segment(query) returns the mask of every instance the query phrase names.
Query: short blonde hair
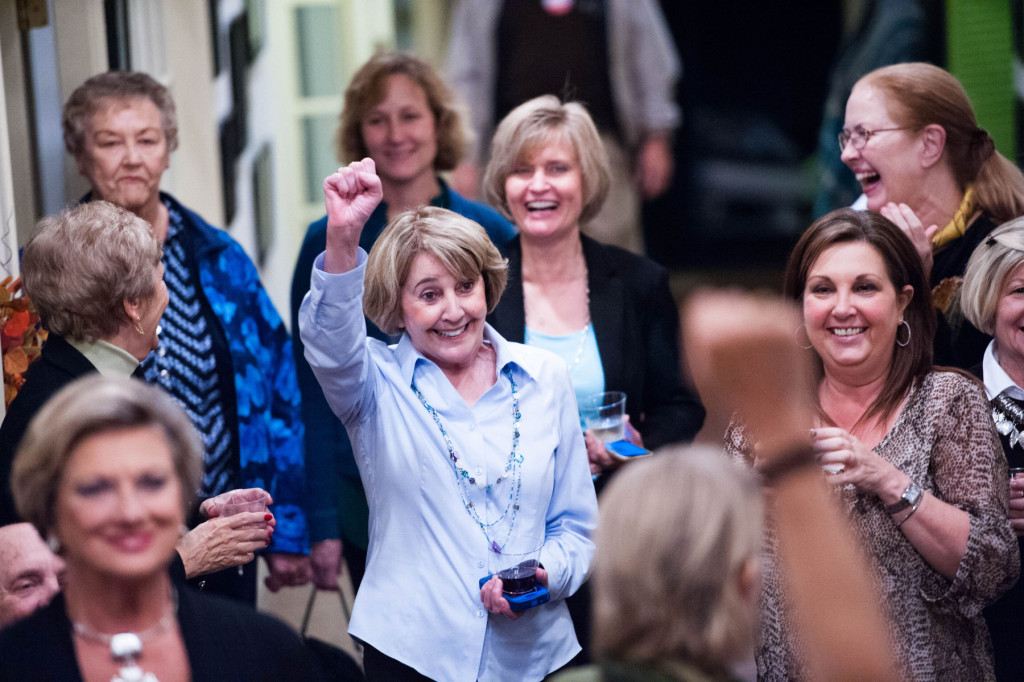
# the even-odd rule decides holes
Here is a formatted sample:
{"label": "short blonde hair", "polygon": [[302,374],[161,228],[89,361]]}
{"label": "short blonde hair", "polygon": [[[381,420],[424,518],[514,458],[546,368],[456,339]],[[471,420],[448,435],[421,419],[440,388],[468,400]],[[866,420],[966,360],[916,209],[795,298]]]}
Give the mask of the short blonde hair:
{"label": "short blonde hair", "polygon": [[162,249],[150,224],[127,210],[110,203],[99,200],[75,206],[57,215],[40,220],[24,249],[22,264],[24,287],[37,308],[43,325],[50,331],[73,339],[101,339],[113,336],[128,318],[123,306],[124,301],[146,301],[155,295],[154,269],[160,262]]}
{"label": "short blonde hair", "polygon": [[404,75],[423,90],[435,121],[436,154],[433,165],[435,171],[453,170],[462,159],[467,145],[467,132],[450,90],[432,66],[415,56],[398,52],[380,51],[370,58],[353,76],[344,96],[344,104],[335,138],[337,158],[343,163],[360,160],[370,155],[362,135],[362,124],[371,109],[380,103],[387,95],[387,81],[391,75]]}
{"label": "short blonde hair", "polygon": [[365,280],[364,312],[384,333],[394,334],[403,328],[402,291],[416,256],[423,252],[432,255],[456,277],[474,279],[481,274],[484,280],[488,313],[493,312],[507,283],[507,262],[478,223],[449,210],[428,205],[399,214],[391,221],[378,238],[368,258]]}
{"label": "short blonde hair", "polygon": [[986,240],[977,246],[968,262],[960,293],[962,310],[966,318],[978,329],[991,336],[995,336],[995,320],[999,302],[1007,279],[1018,266],[1024,263],[1024,216],[1007,222],[995,229]]}
{"label": "short blonde hair", "polygon": [[607,196],[610,185],[609,163],[604,145],[590,115],[581,103],[573,102],[563,103],[554,95],[545,95],[527,101],[509,112],[498,126],[493,139],[491,157],[484,174],[483,186],[487,202],[498,210],[509,220],[514,219],[508,207],[505,185],[515,166],[545,146],[559,140],[568,143],[579,162],[582,181],[582,208],[579,220],[582,225],[598,214]]}
{"label": "short blonde hair", "polygon": [[631,464],[612,480],[601,497],[593,582],[595,653],[612,659],[645,663],[690,662],[710,671],[723,669],[752,642],[757,614],[757,597],[741,594],[739,574],[747,562],[758,558],[762,528],[761,494],[754,476],[719,451],[704,447],[669,447],[648,460]]}
{"label": "short blonde hair", "polygon": [[11,484],[16,509],[21,517],[34,525],[43,537],[56,527],[57,492],[63,472],[74,450],[86,438],[106,432],[142,427],[157,427],[162,432],[171,451],[175,470],[182,489],[182,509],[186,516],[193,503],[202,476],[203,446],[186,412],[164,391],[135,379],[92,374],[72,382],[52,397],[30,422],[12,465]]}

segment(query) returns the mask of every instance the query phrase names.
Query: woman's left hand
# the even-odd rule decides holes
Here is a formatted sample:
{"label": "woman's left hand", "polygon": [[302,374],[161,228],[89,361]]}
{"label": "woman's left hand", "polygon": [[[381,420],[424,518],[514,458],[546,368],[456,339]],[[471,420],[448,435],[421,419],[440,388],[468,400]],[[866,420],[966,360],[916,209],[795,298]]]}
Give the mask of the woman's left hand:
{"label": "woman's left hand", "polygon": [[[495,575],[484,584],[480,591],[481,601],[487,611],[491,613],[504,615],[511,620],[517,620],[524,612],[514,612],[503,595],[503,584],[499,576]],[[539,567],[536,572],[536,580],[543,587],[548,588],[548,575],[545,569]]]}
{"label": "woman's left hand", "polygon": [[854,436],[843,429],[836,427],[821,427],[813,430],[813,443],[814,453],[820,465],[843,466],[839,473],[829,475],[828,481],[837,485],[852,484],[858,491],[878,495],[886,488],[893,475],[899,473],[895,467],[861,442]]}
{"label": "woman's left hand", "polygon": [[[584,434],[591,475],[598,475],[607,469],[615,468],[620,465],[621,461],[615,458],[606,448],[603,442],[593,435],[588,429]],[[639,447],[644,447],[641,433],[635,429],[627,416],[625,431],[625,440]]]}
{"label": "woman's left hand", "polygon": [[890,202],[881,208],[880,213],[896,225],[909,237],[920,257],[925,270],[925,275],[929,278],[933,263],[933,254],[932,237],[939,231],[939,226],[935,225],[925,228],[916,214],[908,205]]}
{"label": "woman's left hand", "polygon": [[257,550],[263,549],[270,543],[276,522],[271,513],[253,512],[244,512],[228,517],[214,517],[202,523],[181,537],[176,548],[182,559],[187,578],[208,574],[231,567],[243,565],[252,561]]}

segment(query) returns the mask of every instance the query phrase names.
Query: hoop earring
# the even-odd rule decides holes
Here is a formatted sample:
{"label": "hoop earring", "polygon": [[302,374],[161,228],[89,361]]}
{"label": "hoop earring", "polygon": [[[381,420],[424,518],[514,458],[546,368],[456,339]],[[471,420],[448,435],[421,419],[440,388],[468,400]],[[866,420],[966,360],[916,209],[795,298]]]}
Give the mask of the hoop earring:
{"label": "hoop earring", "polygon": [[905,326],[907,330],[907,336],[906,341],[901,343],[898,338],[898,328],[897,333],[895,340],[896,344],[900,347],[906,347],[910,342],[912,336],[910,324],[904,320],[900,320],[899,324]]}
{"label": "hoop earring", "polygon": [[794,334],[799,345],[805,350],[809,350],[813,348],[813,344],[804,346],[801,341],[799,337],[801,330],[803,329],[806,336],[805,324],[799,325],[794,332]]}

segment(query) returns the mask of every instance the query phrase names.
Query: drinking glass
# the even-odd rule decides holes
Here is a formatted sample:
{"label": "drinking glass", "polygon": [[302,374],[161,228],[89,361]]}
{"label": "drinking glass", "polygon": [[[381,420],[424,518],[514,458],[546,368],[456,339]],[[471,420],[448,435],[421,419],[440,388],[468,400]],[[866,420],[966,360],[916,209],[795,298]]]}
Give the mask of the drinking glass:
{"label": "drinking glass", "polygon": [[624,439],[625,435],[626,413],[626,393],[618,391],[612,391],[591,395],[584,399],[581,405],[581,413],[587,428],[600,440],[606,443]]}

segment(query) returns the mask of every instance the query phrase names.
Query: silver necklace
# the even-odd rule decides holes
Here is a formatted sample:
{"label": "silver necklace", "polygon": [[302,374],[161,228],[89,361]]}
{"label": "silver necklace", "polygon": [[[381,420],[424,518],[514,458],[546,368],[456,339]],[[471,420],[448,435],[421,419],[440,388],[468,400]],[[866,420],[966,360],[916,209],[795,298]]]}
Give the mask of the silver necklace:
{"label": "silver necklace", "polygon": [[111,634],[100,632],[79,621],[72,621],[73,630],[75,634],[85,640],[110,646],[113,661],[121,667],[110,682],[159,682],[153,673],[143,671],[136,661],[142,654],[142,643],[169,630],[175,622],[178,606],[177,591],[171,586],[171,606],[167,611],[155,624],[140,632],[126,632]]}
{"label": "silver necklace", "polygon": [[[592,324],[590,309],[591,302],[590,295],[589,282],[586,286],[586,317],[584,326],[579,333],[579,343],[574,355],[572,362],[568,365],[570,372],[573,372],[580,362],[585,349],[589,331]],[[544,323],[544,319],[540,318],[537,322]],[[526,317],[525,312],[525,303],[524,306],[524,322]],[[527,320],[526,327],[530,326]]]}

